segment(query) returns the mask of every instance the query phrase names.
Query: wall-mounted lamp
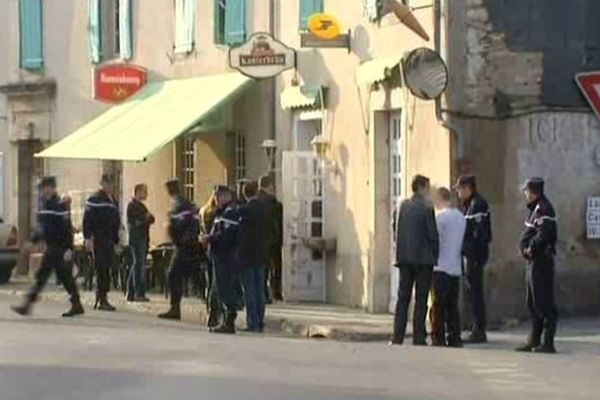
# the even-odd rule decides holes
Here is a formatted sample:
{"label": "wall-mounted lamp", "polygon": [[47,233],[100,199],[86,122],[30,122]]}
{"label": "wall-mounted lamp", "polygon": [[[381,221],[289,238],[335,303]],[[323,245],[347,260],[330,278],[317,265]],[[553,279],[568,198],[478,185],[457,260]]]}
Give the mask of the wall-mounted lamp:
{"label": "wall-mounted lamp", "polygon": [[276,141],[272,139],[267,139],[262,142],[261,146],[264,151],[268,161],[269,165],[269,172],[271,172],[275,170],[275,162],[277,147]]}
{"label": "wall-mounted lamp", "polygon": [[329,140],[325,136],[321,135],[316,135],[311,141],[311,145],[315,154],[319,160],[324,161],[326,160],[327,151],[329,150],[330,144]]}

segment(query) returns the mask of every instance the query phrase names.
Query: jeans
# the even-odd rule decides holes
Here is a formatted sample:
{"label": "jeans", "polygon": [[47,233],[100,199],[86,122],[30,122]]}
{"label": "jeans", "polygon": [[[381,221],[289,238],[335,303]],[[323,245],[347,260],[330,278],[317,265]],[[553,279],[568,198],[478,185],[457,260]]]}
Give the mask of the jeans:
{"label": "jeans", "polygon": [[431,286],[433,266],[405,264],[399,266],[400,272],[400,278],[398,296],[394,321],[394,340],[401,343],[404,340],[408,318],[408,309],[412,296],[413,287],[415,287],[415,294],[416,296],[413,319],[413,329],[414,333],[413,340],[414,344],[425,344],[427,335],[425,322],[426,322],[428,296]]}
{"label": "jeans", "polygon": [[131,237],[129,244],[131,248],[133,256],[133,264],[128,279],[128,292],[131,297],[132,294],[134,298],[140,298],[145,296],[146,288],[146,269],[147,241],[145,237]]}
{"label": "jeans", "polygon": [[460,323],[460,317],[458,305],[460,281],[459,277],[452,276],[440,271],[434,271],[432,282],[434,297],[432,309],[432,337],[434,344],[442,346],[449,345],[451,346],[461,344],[461,339],[460,334],[461,330]]}
{"label": "jeans", "polygon": [[45,286],[50,275],[53,270],[55,271],[63,286],[70,296],[70,300],[72,304],[79,304],[79,293],[70,268],[66,264],[64,260],[65,249],[54,247],[47,247],[43,255],[42,264],[35,277],[36,281],[34,285],[29,292],[28,297],[31,302],[35,302],[38,298],[40,293]]}
{"label": "jeans", "polygon": [[468,258],[467,257],[465,266],[466,268],[466,276],[468,283],[468,292],[473,315],[473,331],[486,331],[487,326],[486,310],[484,288],[484,268],[487,261],[487,256],[474,259]]}
{"label": "jeans", "polygon": [[248,331],[262,331],[264,327],[265,303],[266,303],[264,287],[265,281],[265,266],[260,266],[258,267],[248,267],[243,272],[243,282],[246,306],[247,324]]}

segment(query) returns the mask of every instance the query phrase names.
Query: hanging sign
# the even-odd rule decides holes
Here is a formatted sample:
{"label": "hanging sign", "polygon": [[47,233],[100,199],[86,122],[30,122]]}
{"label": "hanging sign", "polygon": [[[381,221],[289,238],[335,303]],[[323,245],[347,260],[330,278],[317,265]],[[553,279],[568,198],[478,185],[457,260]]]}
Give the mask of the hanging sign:
{"label": "hanging sign", "polygon": [[247,76],[252,78],[261,79],[273,77],[278,75],[284,71],[296,67],[296,51],[274,38],[270,34],[260,32],[252,35],[244,45],[229,49],[229,61],[230,67],[235,69]]}
{"label": "hanging sign", "polygon": [[586,223],[587,231],[587,239],[600,239],[600,197],[589,197],[587,201]]}
{"label": "hanging sign", "polygon": [[310,16],[308,23],[308,30],[311,34],[320,39],[327,40],[332,40],[337,38],[341,34],[341,30],[340,25],[336,18],[330,15],[321,13],[317,13]]}
{"label": "hanging sign", "polygon": [[123,101],[135,94],[146,84],[147,76],[146,70],[143,68],[126,64],[111,64],[96,68],[94,75],[94,98],[100,101],[111,103],[118,103]]}

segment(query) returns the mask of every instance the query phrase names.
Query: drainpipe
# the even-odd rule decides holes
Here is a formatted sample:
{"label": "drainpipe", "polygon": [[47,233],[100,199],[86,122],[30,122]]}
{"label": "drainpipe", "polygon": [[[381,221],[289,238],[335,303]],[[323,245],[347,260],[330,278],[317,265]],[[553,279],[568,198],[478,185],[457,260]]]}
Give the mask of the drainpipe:
{"label": "drainpipe", "polygon": [[[276,141],[276,112],[277,114],[276,103],[277,105],[276,99],[277,77],[272,78],[270,86],[271,108],[270,113],[271,111],[270,126],[269,139]],[[269,0],[269,29],[271,36],[275,37],[275,29],[276,15],[275,17],[276,3],[275,5],[276,0]],[[270,166],[271,168],[273,178],[276,178],[275,173],[277,161],[277,149],[273,161],[273,165]]]}
{"label": "drainpipe", "polygon": [[[441,96],[435,99],[435,112],[438,123],[444,128],[454,133],[456,140],[456,150],[455,157],[451,162],[452,178],[454,174],[456,166],[455,161],[464,157],[464,133],[461,127],[444,118],[442,108],[442,100]],[[435,50],[440,54],[442,54],[441,34],[443,13],[442,12],[442,0],[434,0],[434,42]]]}

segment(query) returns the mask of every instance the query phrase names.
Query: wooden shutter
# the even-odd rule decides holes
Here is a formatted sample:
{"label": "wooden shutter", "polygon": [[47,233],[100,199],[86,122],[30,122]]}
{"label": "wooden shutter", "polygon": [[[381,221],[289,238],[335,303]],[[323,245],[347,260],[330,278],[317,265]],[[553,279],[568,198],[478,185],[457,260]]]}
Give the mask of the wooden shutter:
{"label": "wooden shutter", "polygon": [[246,0],[227,0],[226,5],[225,32],[225,41],[227,45],[232,46],[238,45],[242,43],[246,40]]}
{"label": "wooden shutter", "polygon": [[100,0],[88,0],[88,29],[90,53],[90,58],[93,64],[98,64],[101,60],[101,17]]}
{"label": "wooden shutter", "polygon": [[194,45],[195,5],[195,0],[175,0],[175,25],[176,29],[175,34],[175,53],[179,54],[184,53],[190,53],[193,49]]}
{"label": "wooden shutter", "polygon": [[300,0],[300,15],[299,30],[303,31],[307,30],[308,21],[311,15],[323,12],[323,0]]}
{"label": "wooden shutter", "polygon": [[119,0],[119,37],[120,57],[124,60],[130,60],[132,57],[133,46],[132,33],[132,0]]}
{"label": "wooden shutter", "polygon": [[19,5],[20,27],[20,66],[25,69],[40,69],[43,65],[43,43],[42,12],[42,7],[41,0],[20,0]]}

